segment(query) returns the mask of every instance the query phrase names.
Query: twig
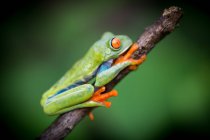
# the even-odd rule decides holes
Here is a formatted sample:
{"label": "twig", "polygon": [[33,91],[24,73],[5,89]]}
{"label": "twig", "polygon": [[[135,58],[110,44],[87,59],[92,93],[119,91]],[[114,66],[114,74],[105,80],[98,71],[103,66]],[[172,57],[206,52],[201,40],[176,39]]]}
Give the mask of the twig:
{"label": "twig", "polygon": [[[160,41],[162,39],[169,33],[173,31],[181,18],[183,14],[181,8],[173,6],[171,8],[165,9],[161,16],[154,24],[147,28],[145,30],[141,36],[139,38],[137,42],[139,46],[139,49],[131,56],[134,58],[140,58],[143,54],[147,54],[153,49],[154,45]],[[57,140],[64,139],[73,129],[87,114],[93,108],[84,108],[82,109],[77,109],[59,116],[42,134],[38,139],[43,140]],[[130,71],[129,69],[125,69],[112,81],[108,84],[106,86],[106,90],[109,91],[114,88],[114,86],[124,78]]]}

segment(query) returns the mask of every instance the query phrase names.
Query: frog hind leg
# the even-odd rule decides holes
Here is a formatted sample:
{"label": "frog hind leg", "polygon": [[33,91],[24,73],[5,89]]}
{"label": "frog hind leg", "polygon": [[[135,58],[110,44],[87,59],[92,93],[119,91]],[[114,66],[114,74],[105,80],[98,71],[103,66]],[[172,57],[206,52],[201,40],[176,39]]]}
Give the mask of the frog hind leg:
{"label": "frog hind leg", "polygon": [[[84,84],[79,86],[78,86],[74,88],[68,90],[55,96],[50,97],[45,100],[44,102],[43,109],[44,107],[44,112],[49,115],[54,115],[63,113],[77,108],[81,108],[84,106],[79,104],[83,102],[84,102],[91,98],[94,93],[94,87],[90,84]],[[92,105],[92,106],[97,104],[94,103],[90,104]]]}
{"label": "frog hind leg", "polygon": [[[80,108],[93,107],[104,106],[108,108],[111,106],[111,102],[105,101],[111,97],[119,95],[118,94],[116,90],[113,90],[109,92],[105,93],[102,93],[105,91],[105,87],[104,86],[100,88],[95,92],[94,93],[91,98],[87,101],[77,105],[61,110],[58,112],[57,113],[67,112],[67,111]],[[94,116],[91,111],[88,114],[88,115],[90,119],[90,120],[94,120]]]}
{"label": "frog hind leg", "polygon": [[[55,99],[50,103],[48,104],[52,104],[49,106],[45,105],[44,109],[47,114],[50,115],[55,115],[60,114],[76,109],[81,108],[92,107],[96,107],[101,106],[110,107],[111,105],[111,103],[106,101],[105,100],[113,96],[117,96],[117,92],[116,91],[112,91],[107,93],[101,94],[101,93],[105,91],[105,87],[99,88],[94,94],[94,88],[92,85],[88,84],[85,84],[78,87],[79,89],[74,88],[75,92],[69,90],[69,94],[66,95],[64,95],[61,97],[65,100],[59,100]],[[75,105],[70,105],[66,104],[64,107],[64,105],[65,102],[70,102],[70,100],[73,101],[78,101],[73,104]],[[69,101],[68,99],[68,96],[70,95],[75,95],[74,99],[72,98],[71,97]],[[62,102],[63,105],[58,109],[59,105],[59,102]],[[76,91],[78,95],[77,97],[76,95]],[[54,110],[49,110],[52,108]],[[82,94],[82,99],[81,97]],[[79,91],[80,89],[80,93]],[[55,108],[56,106],[56,110]]]}

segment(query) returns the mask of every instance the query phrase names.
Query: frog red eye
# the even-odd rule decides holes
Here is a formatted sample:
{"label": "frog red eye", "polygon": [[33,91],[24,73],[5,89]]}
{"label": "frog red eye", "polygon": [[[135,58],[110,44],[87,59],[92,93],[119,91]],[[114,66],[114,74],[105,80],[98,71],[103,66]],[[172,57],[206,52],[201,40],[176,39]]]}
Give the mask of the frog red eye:
{"label": "frog red eye", "polygon": [[115,39],[114,37],[111,41],[111,45],[113,49],[119,49],[121,45],[121,43],[119,39],[115,37]]}

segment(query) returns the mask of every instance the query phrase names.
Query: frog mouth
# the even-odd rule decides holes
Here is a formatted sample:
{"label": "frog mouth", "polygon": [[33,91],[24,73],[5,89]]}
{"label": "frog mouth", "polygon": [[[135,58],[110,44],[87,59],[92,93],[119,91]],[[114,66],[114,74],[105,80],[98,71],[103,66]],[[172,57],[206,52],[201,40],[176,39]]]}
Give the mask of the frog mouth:
{"label": "frog mouth", "polygon": [[120,52],[119,56],[121,56],[125,55],[128,51],[130,47],[125,48],[122,52]]}

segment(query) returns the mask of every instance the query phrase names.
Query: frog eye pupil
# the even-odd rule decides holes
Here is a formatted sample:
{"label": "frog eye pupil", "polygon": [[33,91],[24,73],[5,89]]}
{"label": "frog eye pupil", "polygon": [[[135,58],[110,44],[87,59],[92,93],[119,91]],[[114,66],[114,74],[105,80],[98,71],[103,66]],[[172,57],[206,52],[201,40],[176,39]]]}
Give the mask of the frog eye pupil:
{"label": "frog eye pupil", "polygon": [[121,43],[119,39],[115,37],[115,39],[114,37],[111,41],[111,45],[113,49],[119,49],[121,45]]}

